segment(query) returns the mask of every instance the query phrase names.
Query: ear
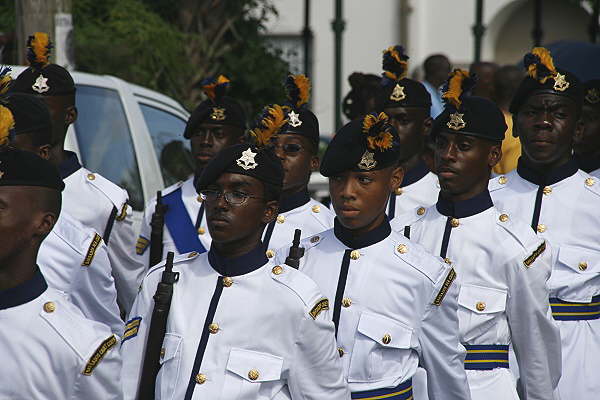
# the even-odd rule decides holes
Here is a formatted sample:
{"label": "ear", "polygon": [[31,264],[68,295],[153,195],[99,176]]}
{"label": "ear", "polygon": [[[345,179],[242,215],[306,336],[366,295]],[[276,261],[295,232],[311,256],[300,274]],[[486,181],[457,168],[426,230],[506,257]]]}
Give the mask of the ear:
{"label": "ear", "polygon": [[267,202],[265,208],[262,220],[263,223],[268,224],[274,220],[277,217],[279,208],[279,202],[275,200],[272,200]]}
{"label": "ear", "polygon": [[394,192],[395,190],[399,188],[403,180],[404,174],[404,168],[400,166],[398,166],[393,169],[390,180],[390,193]]}
{"label": "ear", "polygon": [[491,145],[490,150],[488,156],[488,163],[489,167],[493,168],[501,159],[502,157],[502,153],[501,144],[497,144],[492,146]]}
{"label": "ear", "polygon": [[37,155],[46,160],[49,160],[50,158],[50,153],[51,145],[49,144],[45,144],[47,145],[38,146],[37,151]]}
{"label": "ear", "polygon": [[573,139],[581,139],[585,130],[585,125],[583,121],[583,119],[579,119],[576,123],[574,135]]}
{"label": "ear", "polygon": [[431,132],[433,125],[433,119],[430,115],[423,120],[422,129],[422,134],[426,139],[430,137]]}
{"label": "ear", "polygon": [[512,117],[512,136],[516,138],[518,138],[519,137],[517,120],[518,114],[513,114]]}
{"label": "ear", "polygon": [[318,171],[319,171],[320,163],[319,157],[315,155],[316,156],[312,156],[310,162],[311,172]]}
{"label": "ear", "polygon": [[77,120],[78,114],[77,108],[74,106],[70,106],[66,109],[65,122],[66,126],[73,124]]}
{"label": "ear", "polygon": [[43,212],[36,225],[34,231],[34,235],[39,237],[43,240],[50,232],[53,228],[59,216],[51,212]]}

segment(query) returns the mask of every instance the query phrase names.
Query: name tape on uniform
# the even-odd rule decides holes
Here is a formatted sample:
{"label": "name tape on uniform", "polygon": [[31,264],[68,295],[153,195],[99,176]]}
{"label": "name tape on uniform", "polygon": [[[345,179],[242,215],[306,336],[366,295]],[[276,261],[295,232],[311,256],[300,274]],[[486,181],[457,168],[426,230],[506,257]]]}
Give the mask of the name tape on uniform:
{"label": "name tape on uniform", "polygon": [[439,306],[442,302],[451,285],[456,278],[457,275],[454,269],[455,268],[451,268],[443,284],[441,289],[437,295],[433,302],[433,305]]}
{"label": "name tape on uniform", "polygon": [[329,309],[329,302],[327,298],[325,298],[316,303],[316,305],[311,309],[310,313],[311,317],[316,320],[317,316],[323,311]]}
{"label": "name tape on uniform", "polygon": [[543,243],[539,245],[537,249],[529,256],[523,261],[523,263],[527,268],[531,267],[531,266],[536,259],[545,251],[546,247],[546,242],[544,241]]}
{"label": "name tape on uniform", "polygon": [[90,358],[83,371],[82,372],[83,375],[90,376],[97,365],[101,362],[103,358],[106,354],[117,342],[115,335],[112,336],[103,341]]}
{"label": "name tape on uniform", "polygon": [[85,258],[82,264],[82,266],[87,266],[91,265],[93,259],[102,239],[100,235],[96,233],[89,247]]}

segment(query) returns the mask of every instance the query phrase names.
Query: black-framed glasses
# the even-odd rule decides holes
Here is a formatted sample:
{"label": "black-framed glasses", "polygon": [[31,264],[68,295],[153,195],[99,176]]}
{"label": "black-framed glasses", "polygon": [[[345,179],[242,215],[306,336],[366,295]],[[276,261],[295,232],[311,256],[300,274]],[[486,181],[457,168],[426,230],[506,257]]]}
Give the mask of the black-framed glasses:
{"label": "black-framed glasses", "polygon": [[302,145],[295,143],[287,143],[282,145],[280,144],[271,143],[270,145],[269,143],[269,148],[273,150],[273,151],[280,148],[282,149],[284,153],[289,154],[295,154],[301,151],[302,151],[303,147]]}
{"label": "black-framed glasses", "polygon": [[227,192],[215,190],[204,190],[200,192],[201,198],[205,201],[210,202],[214,202],[223,196],[227,203],[231,205],[238,206],[244,204],[249,198],[260,199],[264,199],[263,197],[253,196],[243,192],[237,191],[227,191]]}

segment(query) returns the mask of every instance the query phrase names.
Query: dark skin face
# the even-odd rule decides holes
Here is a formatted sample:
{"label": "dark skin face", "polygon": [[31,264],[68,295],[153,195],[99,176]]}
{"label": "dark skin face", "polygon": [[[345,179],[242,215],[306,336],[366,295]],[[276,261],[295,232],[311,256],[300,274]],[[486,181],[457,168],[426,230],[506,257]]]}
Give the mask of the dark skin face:
{"label": "dark skin face", "polygon": [[542,172],[565,164],[571,157],[571,151],[574,136],[581,135],[584,125],[578,119],[576,106],[574,102],[566,97],[547,93],[531,95],[520,108],[516,116],[514,116],[513,134],[520,138],[523,157],[535,168]]}
{"label": "dark skin face", "polygon": [[390,122],[398,132],[401,152],[400,159],[407,170],[415,166],[420,159],[425,147],[425,141],[431,129],[433,119],[429,116],[429,111],[423,108],[411,107],[395,107],[393,108],[385,108],[384,111],[390,118]]}
{"label": "dark skin face", "polygon": [[33,138],[33,134],[20,134],[15,136],[11,143],[12,146],[18,149],[30,152],[36,154],[42,158],[48,160],[50,157],[50,151],[51,147],[50,144],[38,145],[35,144]]}
{"label": "dark skin face", "polygon": [[582,131],[574,137],[574,145],[573,145],[575,154],[585,157],[600,157],[600,104],[594,105],[584,104],[581,119],[583,123],[584,127]]}
{"label": "dark skin face", "polygon": [[0,290],[11,288],[31,279],[36,268],[36,260],[39,247],[44,237],[50,232],[58,218],[57,214],[46,210],[41,200],[49,189],[29,186],[0,186],[0,235],[2,239],[0,243]]}
{"label": "dark skin face", "polygon": [[205,205],[207,222],[213,245],[220,253],[229,257],[234,257],[242,255],[254,249],[260,242],[264,227],[277,216],[278,208],[278,201],[266,201],[263,183],[257,179],[249,176],[231,173],[225,173],[206,189],[227,192],[241,192],[251,196],[242,205],[229,205],[222,195],[215,202],[206,201]]}
{"label": "dark skin face", "polygon": [[385,217],[385,210],[390,193],[399,187],[404,176],[402,167],[389,167],[380,170],[360,172],[352,171],[346,171],[329,178],[329,189],[334,210],[341,225],[359,235],[366,233],[380,226]]}
{"label": "dark skin face", "polygon": [[50,112],[53,127],[52,140],[50,152],[50,160],[53,164],[58,165],[66,158],[64,151],[64,143],[68,127],[76,121],[78,116],[74,95],[68,95],[64,96],[36,96],[45,102]]}
{"label": "dark skin face", "polygon": [[[313,146],[309,139],[297,134],[278,134],[271,137],[271,144],[278,158],[281,160],[284,171],[283,196],[287,196],[305,190],[309,181],[311,172],[319,169],[319,159],[314,153]],[[297,147],[301,149],[298,151],[293,151]]]}
{"label": "dark skin face", "polygon": [[502,156],[501,144],[470,136],[445,132],[440,132],[436,138],[434,155],[436,171],[438,175],[442,196],[453,201],[460,201],[469,199],[487,189],[491,168],[498,163]]}
{"label": "dark skin face", "polygon": [[208,123],[201,123],[191,135],[190,139],[191,141],[192,155],[195,162],[197,171],[202,171],[209,161],[213,159],[219,152],[225,148],[243,141],[243,130],[238,127],[227,125],[223,125]]}

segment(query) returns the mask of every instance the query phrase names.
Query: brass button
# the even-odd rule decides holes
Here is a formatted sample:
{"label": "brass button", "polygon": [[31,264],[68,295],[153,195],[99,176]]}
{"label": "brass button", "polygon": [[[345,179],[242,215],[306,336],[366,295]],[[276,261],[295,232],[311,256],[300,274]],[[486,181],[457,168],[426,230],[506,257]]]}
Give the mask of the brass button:
{"label": "brass button", "polygon": [[424,207],[420,207],[419,209],[418,207],[417,214],[417,215],[421,216],[425,213],[425,209]]}
{"label": "brass button", "polygon": [[43,307],[44,311],[47,313],[51,313],[55,311],[56,310],[56,306],[54,302],[46,302]]}
{"label": "brass button", "polygon": [[352,250],[350,254],[350,258],[353,260],[356,260],[360,258],[360,252],[357,250]]}
{"label": "brass button", "polygon": [[344,349],[340,347],[339,346],[337,350],[338,350],[339,357],[343,357],[343,356],[345,353]]}
{"label": "brass button", "polygon": [[280,266],[278,265],[274,267],[273,266],[272,273],[276,275],[280,275],[283,271],[283,268]]}
{"label": "brass button", "polygon": [[403,193],[403,189],[402,188],[399,188],[395,189],[395,194],[397,195],[401,195]]}
{"label": "brass button", "polygon": [[451,225],[454,229],[455,228],[459,226],[459,220],[456,218],[452,218],[451,221]]}
{"label": "brass button", "polygon": [[552,191],[552,187],[548,186],[545,186],[543,189],[543,194],[545,195],[549,195]]}
{"label": "brass button", "polygon": [[451,260],[447,257],[445,259],[444,257],[444,262],[448,264],[452,264]]}
{"label": "brass button", "polygon": [[203,200],[201,195],[198,195],[197,197],[197,201],[200,202],[204,201]]}
{"label": "brass button", "polygon": [[277,219],[277,223],[282,224],[285,222],[285,216],[281,215],[278,215],[276,221]]}
{"label": "brass button", "polygon": [[161,348],[160,355],[161,360],[163,357],[164,359],[165,353],[166,355],[166,350],[165,348]]}
{"label": "brass button", "polygon": [[508,179],[504,176],[500,176],[498,179],[498,183],[503,185],[507,183]]}
{"label": "brass button", "polygon": [[254,381],[258,379],[259,377],[259,371],[255,369],[251,369],[248,373],[248,377],[249,379]]}
{"label": "brass button", "polygon": [[408,252],[408,249],[406,245],[405,244],[401,244],[399,245],[398,245],[396,250],[401,254],[404,254]]}
{"label": "brass button", "polygon": [[317,213],[321,212],[320,211],[320,207],[319,205],[316,205],[312,206],[312,212]]}
{"label": "brass button", "polygon": [[219,325],[216,323],[211,323],[208,328],[210,333],[212,334],[216,334],[219,330]]}
{"label": "brass button", "polygon": [[538,224],[537,228],[537,232],[542,233],[546,231],[547,227],[543,224]]}
{"label": "brass button", "polygon": [[502,214],[499,216],[499,220],[502,222],[506,222],[510,219],[509,218],[507,214]]}
{"label": "brass button", "polygon": [[382,341],[382,343],[386,345],[390,343],[392,339],[390,334],[387,334],[387,333],[383,336]]}
{"label": "brass button", "polygon": [[205,374],[200,373],[196,375],[195,380],[198,384],[204,384],[206,382],[207,378]]}
{"label": "brass button", "polygon": [[199,227],[197,231],[198,233],[198,234],[202,235],[206,232],[204,227]]}
{"label": "brass button", "polygon": [[486,307],[486,304],[483,302],[480,301],[476,303],[476,309],[481,312],[482,311],[484,311]]}
{"label": "brass button", "polygon": [[233,279],[230,277],[224,277],[223,280],[223,286],[226,287],[231,287],[233,283]]}
{"label": "brass button", "polygon": [[275,255],[275,251],[271,249],[268,249],[265,253],[268,259],[269,258],[273,258]]}
{"label": "brass button", "polygon": [[320,239],[320,237],[318,236],[313,236],[310,240],[311,243],[317,243]]}
{"label": "brass button", "polygon": [[580,262],[578,267],[579,269],[579,270],[583,271],[587,270],[588,266],[587,262],[581,261],[583,262]]}
{"label": "brass button", "polygon": [[590,178],[586,178],[585,183],[586,186],[591,186],[595,184],[595,182],[594,178],[588,177]]}
{"label": "brass button", "polygon": [[187,258],[192,258],[198,255],[199,254],[195,251],[193,251],[189,253]]}
{"label": "brass button", "polygon": [[87,176],[87,179],[91,180],[95,180],[96,177],[95,176],[93,173],[89,173]]}
{"label": "brass button", "polygon": [[345,307],[346,308],[351,306],[352,302],[353,301],[349,298],[343,298],[342,303],[343,307]]}

